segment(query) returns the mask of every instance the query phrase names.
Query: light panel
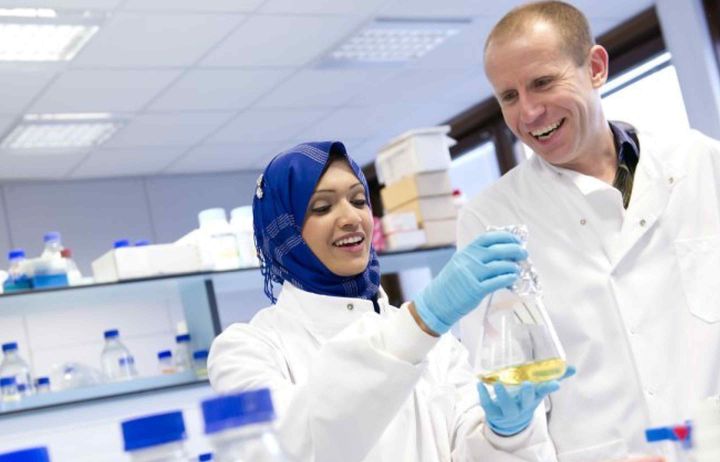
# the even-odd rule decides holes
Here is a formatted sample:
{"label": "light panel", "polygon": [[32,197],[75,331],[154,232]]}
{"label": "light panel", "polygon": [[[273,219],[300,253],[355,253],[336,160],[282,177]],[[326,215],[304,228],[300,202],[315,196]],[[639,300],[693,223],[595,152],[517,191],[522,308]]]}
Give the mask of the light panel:
{"label": "light panel", "polygon": [[61,150],[77,148],[88,148],[102,144],[124,125],[125,121],[114,117],[109,114],[29,114],[3,139],[0,148],[10,150]]}

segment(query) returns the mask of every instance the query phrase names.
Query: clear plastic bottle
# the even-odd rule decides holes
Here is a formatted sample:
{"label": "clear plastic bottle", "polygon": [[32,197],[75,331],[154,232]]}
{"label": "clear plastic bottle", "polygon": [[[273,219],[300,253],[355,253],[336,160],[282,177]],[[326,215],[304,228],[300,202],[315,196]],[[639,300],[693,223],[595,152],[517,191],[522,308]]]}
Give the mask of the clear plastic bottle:
{"label": "clear plastic bottle", "polygon": [[68,248],[64,248],[61,252],[61,254],[65,261],[67,276],[69,285],[79,285],[82,281],[83,277],[72,257],[72,250]]}
{"label": "clear plastic bottle", "polygon": [[205,254],[212,263],[213,270],[221,270],[234,269],[240,267],[240,261],[238,255],[238,249],[236,239],[228,222],[226,216],[226,211],[222,208],[212,208],[201,211],[198,215],[201,253]]}
{"label": "clear plastic bottle", "polygon": [[41,258],[46,259],[61,259],[62,257],[61,252],[63,248],[61,240],[61,234],[55,231],[51,231],[44,235],[44,249],[41,255]]}
{"label": "clear plastic bottle", "polygon": [[189,458],[184,443],[186,436],[185,426],[181,410],[166,413],[146,416],[125,421],[121,424],[124,442],[124,450],[129,453],[130,459],[134,462],[187,462]]}
{"label": "clear plastic bottle", "polygon": [[134,359],[130,352],[119,339],[119,331],[115,329],[104,331],[105,344],[101,354],[101,360],[102,370],[108,381],[116,381],[131,379],[137,375],[134,365]]}
{"label": "clear plastic bottle", "polygon": [[255,246],[254,239],[253,223],[252,206],[244,206],[232,209],[231,212],[230,226],[236,238],[240,263],[244,267],[252,267],[259,266],[259,262]]}
{"label": "clear plastic bottle", "polygon": [[192,369],[192,363],[193,365],[190,343],[191,338],[190,334],[184,333],[186,334],[180,334],[175,336],[176,344],[175,350],[173,355],[174,359],[174,363],[177,371],[180,372]]}
{"label": "clear plastic bottle", "polygon": [[208,378],[207,363],[207,359],[209,354],[208,350],[197,350],[193,352],[193,369],[195,373],[198,378]]}
{"label": "clear plastic bottle", "polygon": [[46,447],[34,447],[0,454],[0,462],[50,462],[49,454]]}
{"label": "clear plastic bottle", "polygon": [[34,391],[31,369],[25,360],[19,355],[17,342],[10,342],[2,345],[3,359],[0,365],[0,377],[15,377],[17,388],[23,390],[22,395],[31,395]]}
{"label": "clear plastic bottle", "polygon": [[16,378],[11,376],[12,377],[0,377],[0,396],[1,400],[0,405],[3,409],[11,408],[19,403],[22,398],[17,388],[16,382]]}
{"label": "clear plastic bottle", "polygon": [[27,274],[26,260],[26,256],[23,249],[13,249],[8,254],[9,264],[8,277],[3,286],[5,292],[28,290],[32,288],[30,275]]}
{"label": "clear plastic bottle", "polygon": [[177,372],[173,361],[172,352],[169,350],[164,350],[157,353],[158,362],[158,372],[161,374],[173,374]]}
{"label": "clear plastic bottle", "polygon": [[203,401],[201,405],[205,424],[205,432],[213,450],[214,460],[218,462],[289,462],[290,460],[282,450],[272,428],[272,423],[275,417],[270,392],[267,388],[235,394],[221,396]]}
{"label": "clear plastic bottle", "polygon": [[37,394],[46,393],[47,393],[51,391],[50,381],[49,377],[38,377],[35,382],[35,390]]}

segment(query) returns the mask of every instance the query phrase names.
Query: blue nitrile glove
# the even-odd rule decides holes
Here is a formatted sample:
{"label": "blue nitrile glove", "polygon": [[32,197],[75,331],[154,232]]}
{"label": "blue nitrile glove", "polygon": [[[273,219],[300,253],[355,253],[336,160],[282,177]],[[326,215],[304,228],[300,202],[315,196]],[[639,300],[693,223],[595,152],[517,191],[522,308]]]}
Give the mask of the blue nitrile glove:
{"label": "blue nitrile glove", "polygon": [[569,365],[564,375],[558,380],[549,381],[540,383],[523,382],[520,388],[509,392],[502,383],[494,383],[496,398],[493,402],[483,382],[477,385],[480,398],[480,403],[485,412],[487,423],[494,432],[503,436],[510,436],[518,433],[527,428],[532,420],[535,410],[547,395],[558,390],[560,386],[559,381],[569,377],[575,374],[575,368]]}
{"label": "blue nitrile glove", "polygon": [[427,327],[437,334],[442,334],[448,331],[455,322],[478,306],[484,297],[495,290],[511,286],[518,277],[519,268],[516,262],[527,258],[527,253],[516,236],[506,231],[494,231],[482,234],[465,248],[455,254],[442,270],[416,298],[414,302],[418,314]]}

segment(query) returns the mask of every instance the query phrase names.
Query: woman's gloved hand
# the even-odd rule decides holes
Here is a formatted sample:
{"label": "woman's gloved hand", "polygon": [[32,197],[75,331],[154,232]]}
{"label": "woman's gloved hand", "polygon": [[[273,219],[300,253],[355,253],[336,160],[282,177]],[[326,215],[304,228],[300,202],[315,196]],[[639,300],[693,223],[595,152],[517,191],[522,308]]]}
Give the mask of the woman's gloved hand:
{"label": "woman's gloved hand", "polygon": [[419,316],[429,329],[438,334],[446,333],[455,322],[478,306],[483,297],[496,290],[511,286],[518,277],[519,268],[516,262],[527,258],[527,251],[522,247],[518,238],[509,232],[501,231],[492,231],[481,235],[465,248],[455,254],[438,275],[414,300],[415,307]]}
{"label": "woman's gloved hand", "polygon": [[558,380],[537,383],[523,382],[519,389],[509,392],[502,383],[494,383],[496,399],[492,399],[483,383],[478,383],[477,387],[480,398],[480,403],[485,412],[487,423],[494,432],[503,436],[510,436],[518,433],[527,428],[532,420],[535,410],[547,395],[558,390],[560,386],[559,380],[575,375],[576,369],[569,365],[564,375]]}

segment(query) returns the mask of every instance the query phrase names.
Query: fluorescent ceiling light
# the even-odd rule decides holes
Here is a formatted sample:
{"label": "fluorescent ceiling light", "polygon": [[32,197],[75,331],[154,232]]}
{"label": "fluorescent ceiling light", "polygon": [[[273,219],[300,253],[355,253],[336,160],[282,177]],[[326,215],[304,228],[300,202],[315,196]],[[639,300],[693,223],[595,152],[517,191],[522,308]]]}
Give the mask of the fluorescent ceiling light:
{"label": "fluorescent ceiling light", "polygon": [[51,9],[40,9],[17,8],[13,9],[0,9],[0,61],[67,61],[72,59],[77,53],[99,29],[98,19],[86,13],[82,14],[68,14],[62,15]]}
{"label": "fluorescent ceiling light", "polygon": [[459,33],[472,20],[468,19],[434,20],[388,19],[380,18],[375,20],[347,39],[332,51],[323,61],[320,65],[331,66],[354,64],[369,64],[400,63],[419,59],[442,44],[451,37]]}
{"label": "fluorescent ceiling light", "polygon": [[0,143],[0,148],[10,150],[62,150],[93,147],[102,144],[124,125],[125,121],[109,114],[27,114]]}

